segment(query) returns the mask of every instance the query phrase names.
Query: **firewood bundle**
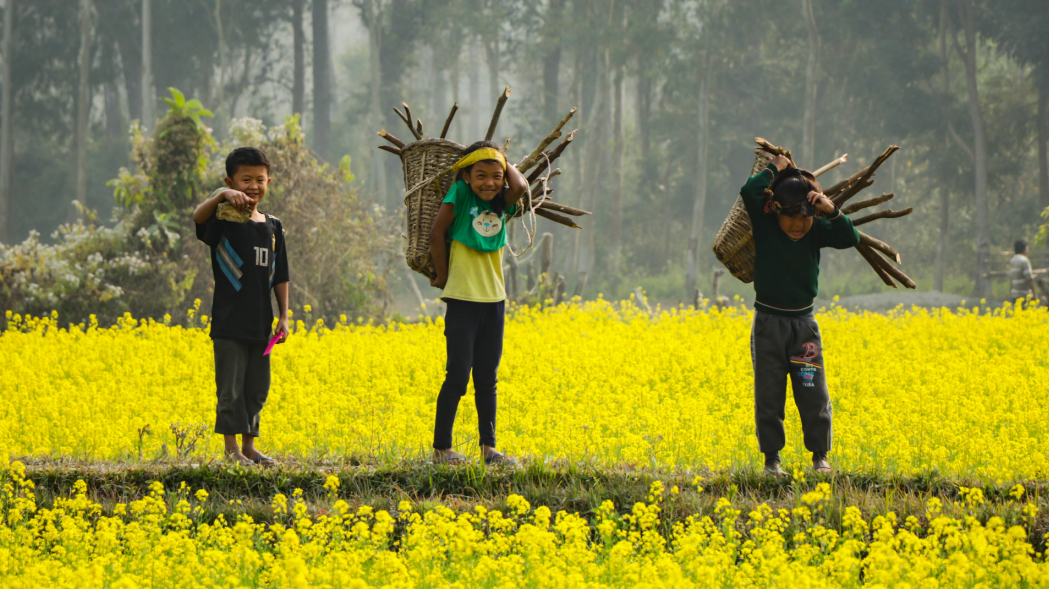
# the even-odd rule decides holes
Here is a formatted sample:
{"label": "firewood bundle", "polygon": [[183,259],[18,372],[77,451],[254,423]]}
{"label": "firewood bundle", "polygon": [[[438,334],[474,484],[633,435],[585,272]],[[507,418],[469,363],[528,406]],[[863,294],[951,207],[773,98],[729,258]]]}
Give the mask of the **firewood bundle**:
{"label": "firewood bundle", "polygon": [[[392,109],[407,126],[415,141],[407,144],[382,128],[378,134],[393,145],[380,145],[379,149],[392,153],[401,159],[406,192],[404,197],[407,219],[407,239],[406,258],[410,268],[432,279],[437,275],[429,252],[429,233],[441,203],[456,179],[451,166],[460,159],[465,146],[445,138],[458,109],[458,104],[453,105],[438,138],[426,138],[422,121],[414,117],[408,104],[402,102],[403,110]],[[550,167],[573,141],[576,131],[572,131],[562,138],[562,129],[577,111],[573,107],[564,118],[527,157],[514,166],[527,178],[530,193],[521,200],[515,217],[535,215],[569,227],[580,228],[568,217],[591,214],[585,211],[556,203],[548,199],[553,190],[549,185],[549,180],[561,174],[561,170]],[[508,86],[499,97],[484,140],[491,141],[511,91]],[[510,141],[508,136],[501,151],[506,154]],[[554,149],[547,150],[557,139],[562,139]],[[534,229],[528,233],[530,241],[534,233]]]}
{"label": "firewood bundle", "polygon": [[[736,203],[715,239],[713,250],[717,257],[729,270],[732,274],[744,282],[752,282],[754,270],[754,244],[750,220],[740,199]],[[893,145],[888,148],[871,164],[846,179],[824,190],[824,194],[840,208],[842,213],[850,216],[858,211],[885,203],[894,198],[894,194],[890,193],[846,205],[856,195],[873,184],[873,174],[900,147]],[[897,282],[910,289],[916,289],[915,282],[890,262],[901,264],[902,260],[899,252],[886,243],[860,231],[860,243],[855,247],[885,284],[898,289]],[[763,169],[775,155],[783,155],[793,162],[790,151],[776,146],[761,138],[756,138],[756,157],[752,175]],[[914,211],[909,207],[900,211],[886,210],[868,214],[852,220],[854,226],[858,227],[875,220],[906,216]],[[814,171],[816,177],[845,161],[844,156]]]}

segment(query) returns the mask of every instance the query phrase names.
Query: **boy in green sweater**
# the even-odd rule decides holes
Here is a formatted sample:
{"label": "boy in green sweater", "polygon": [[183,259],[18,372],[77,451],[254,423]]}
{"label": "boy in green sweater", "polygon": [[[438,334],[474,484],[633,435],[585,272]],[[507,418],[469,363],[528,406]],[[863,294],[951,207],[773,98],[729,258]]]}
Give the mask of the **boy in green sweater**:
{"label": "boy in green sweater", "polygon": [[[806,448],[812,452],[813,467],[817,473],[831,473],[831,467],[827,459],[832,440],[832,408],[824,370],[823,349],[819,328],[813,314],[813,301],[817,293],[821,248],[847,249],[859,244],[859,235],[849,219],[827,198],[812,173],[791,166],[787,158],[778,155],[764,170],[749,179],[740,193],[752,225],[755,245],[755,312],[751,341],[754,382],[756,428],[760,451],[765,454],[765,474],[780,476],[785,474],[780,465],[779,451],[785,446],[784,420],[786,377],[790,376],[794,398],[800,414]],[[824,218],[815,218],[816,210],[823,214]]]}

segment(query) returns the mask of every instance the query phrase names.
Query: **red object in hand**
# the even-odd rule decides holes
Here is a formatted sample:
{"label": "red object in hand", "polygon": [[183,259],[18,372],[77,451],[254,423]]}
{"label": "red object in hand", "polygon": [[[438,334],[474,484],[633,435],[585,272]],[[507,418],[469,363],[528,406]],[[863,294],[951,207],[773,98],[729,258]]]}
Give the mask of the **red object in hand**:
{"label": "red object in hand", "polygon": [[264,356],[269,355],[276,343],[278,343],[281,339],[283,334],[279,333],[272,337],[265,351],[264,352]]}

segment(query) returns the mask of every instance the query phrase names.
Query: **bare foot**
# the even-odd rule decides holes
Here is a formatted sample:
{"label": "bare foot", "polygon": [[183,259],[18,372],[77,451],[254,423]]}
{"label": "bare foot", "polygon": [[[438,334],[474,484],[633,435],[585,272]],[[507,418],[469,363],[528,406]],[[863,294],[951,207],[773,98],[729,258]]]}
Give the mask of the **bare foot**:
{"label": "bare foot", "polygon": [[249,458],[239,451],[227,451],[225,455],[226,459],[232,462],[236,462],[243,466],[249,466],[253,463]]}

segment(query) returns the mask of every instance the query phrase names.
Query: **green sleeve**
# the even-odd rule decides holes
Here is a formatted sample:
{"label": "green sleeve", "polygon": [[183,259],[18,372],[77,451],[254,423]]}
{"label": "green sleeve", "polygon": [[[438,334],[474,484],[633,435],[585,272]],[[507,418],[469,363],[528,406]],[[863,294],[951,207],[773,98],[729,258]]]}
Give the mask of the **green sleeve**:
{"label": "green sleeve", "polygon": [[832,215],[833,220],[819,219],[820,247],[830,247],[836,249],[846,249],[857,246],[860,241],[859,232],[854,226],[850,218],[837,209],[836,217]]}
{"label": "green sleeve", "polygon": [[461,180],[455,183],[449,190],[442,202],[442,204],[447,203],[451,203],[458,213],[460,207],[456,205],[461,204],[462,196],[461,192],[463,187],[467,185]]}
{"label": "green sleeve", "polygon": [[756,175],[749,178],[740,191],[740,195],[749,214],[752,219],[757,217],[763,214],[764,202],[764,192],[771,183],[778,171],[775,165],[770,163],[767,167]]}

